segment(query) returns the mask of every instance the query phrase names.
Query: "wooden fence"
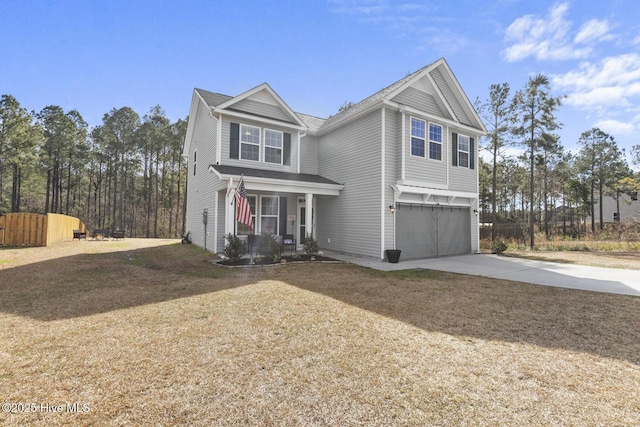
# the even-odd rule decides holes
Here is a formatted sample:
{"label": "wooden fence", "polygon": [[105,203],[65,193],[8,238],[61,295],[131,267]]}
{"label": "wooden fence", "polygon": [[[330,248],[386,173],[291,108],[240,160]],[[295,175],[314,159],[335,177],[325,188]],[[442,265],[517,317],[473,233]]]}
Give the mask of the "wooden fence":
{"label": "wooden fence", "polygon": [[58,241],[71,240],[73,237],[73,229],[79,229],[86,232],[85,224],[77,218],[65,215],[51,213],[46,215],[31,213],[9,213],[0,216],[0,245],[9,246],[48,246]]}

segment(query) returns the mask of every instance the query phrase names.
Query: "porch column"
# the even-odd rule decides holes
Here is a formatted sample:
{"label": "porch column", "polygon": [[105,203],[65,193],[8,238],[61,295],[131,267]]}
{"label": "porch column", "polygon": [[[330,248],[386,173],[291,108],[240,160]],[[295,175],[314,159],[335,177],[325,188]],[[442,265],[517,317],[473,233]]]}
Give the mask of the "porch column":
{"label": "porch column", "polygon": [[315,233],[314,230],[315,224],[312,223],[313,219],[313,194],[307,192],[305,203],[306,201],[305,212],[305,232],[315,237]]}
{"label": "porch column", "polygon": [[225,208],[225,236],[230,233],[234,235],[235,206],[234,200],[235,196],[235,189],[233,185],[233,179],[230,179],[227,189],[225,200],[226,205]]}

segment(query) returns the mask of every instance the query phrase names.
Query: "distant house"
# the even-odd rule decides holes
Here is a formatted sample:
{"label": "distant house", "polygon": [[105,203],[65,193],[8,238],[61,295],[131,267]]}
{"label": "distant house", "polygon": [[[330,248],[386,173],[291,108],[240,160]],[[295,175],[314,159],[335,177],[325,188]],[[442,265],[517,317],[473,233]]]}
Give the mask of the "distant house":
{"label": "distant house", "polygon": [[[618,220],[623,221],[633,218],[640,220],[640,203],[639,198],[640,192],[634,194],[620,193],[618,198],[610,196],[603,196],[602,207],[602,211],[603,222],[606,223],[614,222]],[[594,214],[595,222],[599,224],[600,218],[600,206],[597,202],[597,197],[594,209]],[[587,224],[590,224],[590,216],[587,220]]]}
{"label": "distant house", "polygon": [[[479,252],[477,152],[479,137],[486,133],[486,129],[445,60],[440,59],[331,117],[324,119],[296,112],[265,82],[234,97],[195,88],[193,94],[184,149],[188,162],[187,212],[186,227],[191,233],[193,243],[214,252],[223,251],[226,233],[234,233],[242,237],[267,231],[277,236],[292,234],[299,245],[308,233],[316,238],[321,249],[384,260],[386,249],[399,248],[406,259]],[[253,230],[235,220],[233,201],[236,187],[242,176],[255,225]]]}

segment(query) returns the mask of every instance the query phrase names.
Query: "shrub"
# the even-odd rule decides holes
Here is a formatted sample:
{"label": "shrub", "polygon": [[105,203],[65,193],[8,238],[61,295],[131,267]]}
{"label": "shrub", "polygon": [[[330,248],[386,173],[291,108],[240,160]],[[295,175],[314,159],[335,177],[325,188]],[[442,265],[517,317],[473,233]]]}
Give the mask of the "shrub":
{"label": "shrub", "polygon": [[498,255],[507,250],[508,246],[506,242],[504,240],[500,239],[495,239],[491,244],[491,252],[494,254],[498,254]]}
{"label": "shrub", "polygon": [[247,251],[247,247],[246,243],[237,236],[230,233],[226,236],[225,236],[228,242],[223,251],[226,258],[233,261],[239,260]]}
{"label": "shrub", "polygon": [[274,259],[279,254],[280,248],[278,243],[274,235],[270,233],[264,232],[261,234],[260,241],[259,252],[262,256],[267,257]]}
{"label": "shrub", "polygon": [[304,250],[306,254],[314,254],[318,253],[319,249],[317,241],[309,234],[307,234],[305,238],[304,238],[302,242]]}

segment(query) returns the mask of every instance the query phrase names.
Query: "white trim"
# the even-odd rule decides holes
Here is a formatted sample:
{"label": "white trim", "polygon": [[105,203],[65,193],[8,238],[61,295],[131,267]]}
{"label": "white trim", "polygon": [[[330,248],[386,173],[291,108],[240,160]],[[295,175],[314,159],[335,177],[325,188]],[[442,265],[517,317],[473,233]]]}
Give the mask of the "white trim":
{"label": "white trim", "polygon": [[[314,195],[311,193],[307,193],[305,196],[305,233],[315,238],[317,237],[313,215],[314,213],[313,204],[314,206]],[[308,231],[310,228],[310,232]]]}
{"label": "white trim", "polygon": [[219,201],[218,197],[219,197],[218,191],[215,191],[214,194],[214,243],[213,248],[214,248],[213,252],[218,254],[218,219]]}
{"label": "white trim", "polygon": [[[262,155],[263,163],[275,165],[283,165],[284,149],[284,133],[285,132],[267,128],[263,128],[263,136],[262,151]],[[272,162],[268,162],[266,159],[266,152],[267,148],[276,149],[280,149],[280,163]],[[280,142],[281,146],[279,147],[267,146],[267,132],[271,132],[276,133],[280,135]]]}
{"label": "white trim", "polygon": [[[240,160],[261,162],[261,150],[262,144],[262,128],[257,126],[250,125],[239,123],[239,136],[238,159]],[[242,155],[242,145],[245,144],[258,147],[258,160],[243,158]],[[257,129],[258,131],[258,143],[243,141],[242,138],[244,134],[242,130],[243,127]]]}
{"label": "white trim", "polygon": [[[274,194],[268,195],[259,195],[259,204],[256,205],[256,220],[259,224],[259,228],[255,223],[254,226],[259,233],[263,233],[262,224],[262,218],[273,218],[274,215],[263,215],[262,213],[263,201],[265,198],[276,199],[277,201],[276,205],[277,209],[277,213],[275,216],[276,220],[276,232],[273,234],[276,236],[280,234],[279,225],[280,227],[280,197]],[[259,215],[257,214],[259,210]]]}
{"label": "white trim", "polygon": [[[444,140],[447,142],[443,142],[444,147],[444,151],[443,155],[445,163],[446,182],[447,188],[449,188],[450,182],[451,161],[447,155],[451,149],[451,144],[449,140],[451,133],[448,125],[444,125],[445,131]],[[453,155],[451,152],[451,159]]]}
{"label": "white trim", "polygon": [[[344,189],[344,185],[340,184],[334,184],[320,183],[286,180],[280,179],[244,176],[243,181],[247,190],[262,191],[268,191],[284,193],[301,193],[305,194],[310,193],[318,195],[324,195],[339,196],[339,192]],[[239,175],[221,174],[212,167],[211,169],[220,180],[228,180],[239,179]]]}
{"label": "white trim", "polygon": [[398,180],[395,185],[400,185],[412,187],[426,188],[430,188],[442,190],[448,190],[448,185],[439,183],[428,182],[424,181],[409,180],[405,179],[406,180]]}
{"label": "white trim", "polygon": [[[455,119],[456,122],[460,122],[460,121],[457,117],[448,103],[442,92],[431,75],[430,71],[427,75],[427,77],[429,81],[437,93],[438,96],[444,106],[451,117]],[[438,67],[434,67],[434,71],[436,68]]]}
{"label": "white trim", "polygon": [[217,142],[216,153],[216,157],[215,161],[219,164],[223,164],[222,159],[222,144],[223,146],[222,137],[222,127],[223,122],[221,113],[218,117],[217,124],[217,139],[216,144]]}
{"label": "white trim", "polygon": [[[405,194],[415,194],[423,196],[423,203],[428,204],[437,204],[451,206],[458,206],[473,207],[475,202],[477,204],[478,194],[471,192],[454,191],[423,187],[411,186],[397,184],[393,186],[395,198],[395,202],[420,204],[417,201],[408,199],[403,200],[402,195]],[[447,197],[447,202],[429,202],[431,196]],[[455,199],[469,199],[468,203],[463,202],[459,202]]]}
{"label": "white trim", "polygon": [[297,173],[300,173],[301,171],[300,160],[301,162],[301,138],[300,131],[298,131],[297,134],[297,152],[296,156],[297,158],[296,163],[296,167]]}
{"label": "white trim", "polygon": [[[470,159],[471,155],[470,148],[470,139],[471,137],[467,135],[458,133],[457,136],[456,147],[458,155],[457,162],[457,167],[460,167],[470,169]],[[467,158],[467,165],[465,166],[461,166],[460,163],[460,153],[462,152],[467,153],[468,157]],[[468,150],[461,150],[460,147],[460,137],[466,137],[467,139]]]}
{"label": "white trim", "polygon": [[385,193],[386,167],[386,157],[385,153],[386,147],[386,109],[384,104],[381,109],[381,118],[382,122],[381,127],[381,183],[380,181],[381,189],[381,201],[380,205],[381,209],[380,216],[381,221],[380,252],[380,258],[384,260],[385,240],[385,224],[386,206]]}
{"label": "white trim", "polygon": [[185,135],[183,150],[183,156],[190,156],[191,140],[193,137],[193,133],[195,125],[195,120],[197,116],[197,112],[199,107],[199,102],[202,102],[205,108],[207,108],[207,104],[195,88],[192,95],[192,99],[189,112],[189,118]]}
{"label": "white trim", "polygon": [[[443,161],[445,157],[443,151],[443,143],[444,137],[443,139],[444,131],[444,126],[440,124],[434,122],[428,121],[428,126],[426,130],[428,144],[426,148],[425,146],[425,151],[426,159],[436,161]],[[441,150],[440,151],[440,159],[432,158],[430,156],[430,146],[431,142],[430,133],[430,129],[431,125],[440,127],[441,131],[441,141],[439,142]],[[438,144],[438,142],[434,141],[434,144]]]}
{"label": "white trim", "polygon": [[301,129],[307,129],[304,123],[296,114],[284,101],[267,83],[263,83],[217,106],[215,110],[222,110],[236,103],[248,98],[257,93],[264,90],[268,92],[276,101],[279,105],[282,108],[296,121]]}
{"label": "white trim", "polygon": [[[254,234],[260,234],[258,230],[258,220],[259,196],[256,194],[251,194],[247,193],[247,199],[251,198],[251,197],[255,198],[256,201],[255,206],[255,210],[252,214],[254,222]],[[237,223],[238,223],[235,213],[234,216],[235,220],[236,219],[234,226],[234,230],[236,231],[236,235],[241,236],[246,236],[246,234],[238,234],[238,227]],[[251,205],[250,202],[249,205]]]}
{"label": "white trim", "polygon": [[225,230],[224,234],[225,236],[230,233],[233,233],[234,229],[235,209],[234,199],[235,197],[235,188],[233,184],[233,177],[228,181],[225,202]]}
{"label": "white trim", "polygon": [[306,130],[306,127],[298,126],[288,122],[256,116],[251,114],[233,111],[225,110],[218,107],[211,107],[214,114],[222,115],[253,121],[259,121],[273,126],[277,126],[295,130],[304,131]]}
{"label": "white trim", "polygon": [[[421,119],[417,117],[410,116],[409,127],[410,133],[409,131],[410,136],[409,141],[409,149],[410,157],[415,157],[419,158],[428,159],[428,133],[429,129],[428,127],[429,121]],[[424,156],[414,155],[412,149],[412,140],[414,137],[412,131],[413,126],[412,125],[413,120],[419,121],[424,123],[425,137],[421,138],[416,136],[415,139],[422,139],[424,144],[423,148]]]}
{"label": "white trim", "polygon": [[436,121],[452,127],[460,129],[470,133],[471,135],[475,135],[478,137],[485,135],[487,133],[477,129],[465,124],[448,119],[444,117],[436,116],[427,112],[408,106],[404,105],[400,109],[401,112],[406,112],[412,115],[423,117],[428,121]]}

